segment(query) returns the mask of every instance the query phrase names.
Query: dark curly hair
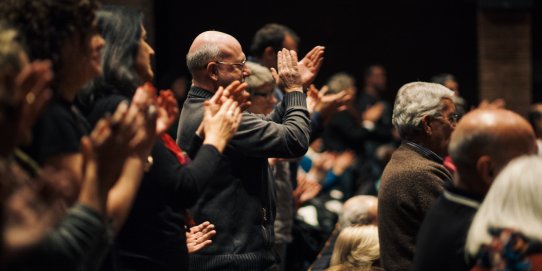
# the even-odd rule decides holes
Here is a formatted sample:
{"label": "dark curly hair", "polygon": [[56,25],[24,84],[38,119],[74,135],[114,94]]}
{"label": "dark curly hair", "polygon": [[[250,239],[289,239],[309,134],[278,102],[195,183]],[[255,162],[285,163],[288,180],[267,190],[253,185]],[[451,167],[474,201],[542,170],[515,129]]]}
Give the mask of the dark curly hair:
{"label": "dark curly hair", "polygon": [[80,38],[83,40],[87,39],[92,33],[93,22],[95,17],[95,12],[99,5],[97,0],[2,0],[0,7],[0,17],[17,29],[26,47],[30,60],[41,59],[50,59],[53,64],[53,69],[56,73],[60,68],[60,56],[62,48],[66,41],[74,37],[77,33],[81,34]]}
{"label": "dark curly hair", "polygon": [[283,48],[283,43],[285,35],[290,35],[297,43],[301,42],[299,36],[291,29],[287,26],[275,23],[270,23],[265,25],[257,31],[252,41],[250,49],[252,56],[257,57],[261,57],[263,54],[266,47],[270,46],[277,52]]}

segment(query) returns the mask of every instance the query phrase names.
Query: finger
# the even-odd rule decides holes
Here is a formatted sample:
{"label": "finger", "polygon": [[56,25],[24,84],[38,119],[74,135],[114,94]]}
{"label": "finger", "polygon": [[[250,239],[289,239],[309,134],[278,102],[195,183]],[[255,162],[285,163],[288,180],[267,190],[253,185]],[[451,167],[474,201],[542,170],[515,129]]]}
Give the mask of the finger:
{"label": "finger", "polygon": [[111,118],[111,122],[112,128],[116,129],[118,125],[120,125],[121,120],[123,119],[128,110],[128,102],[126,101],[122,101],[117,107],[112,117]]}
{"label": "finger", "polygon": [[229,108],[233,102],[233,100],[232,99],[228,99],[220,108],[218,113],[221,114],[227,114],[227,113],[229,109]]}
{"label": "finger", "polygon": [[234,91],[241,83],[237,80],[235,80],[229,85],[225,88],[224,93],[223,95],[227,97],[228,99],[232,94],[233,96]]}
{"label": "finger", "polygon": [[320,89],[320,93],[322,96],[327,95],[325,94],[329,91],[329,87],[326,85],[325,85]]}
{"label": "finger", "polygon": [[283,65],[284,61],[283,50],[279,50],[277,53],[277,69],[279,75],[284,69]]}
{"label": "finger", "polygon": [[210,103],[217,104],[222,96],[224,89],[221,85],[209,101]]}
{"label": "finger", "polygon": [[271,68],[271,72],[273,77],[275,81],[275,84],[278,85],[280,84],[280,78],[278,74],[276,69],[275,68]]}
{"label": "finger", "polygon": [[287,69],[291,68],[291,63],[292,57],[290,51],[284,48],[283,50],[284,62],[284,68]]}
{"label": "finger", "polygon": [[293,68],[296,69],[297,69],[298,57],[296,51],[292,50],[290,51],[291,57],[291,58],[290,62]]}

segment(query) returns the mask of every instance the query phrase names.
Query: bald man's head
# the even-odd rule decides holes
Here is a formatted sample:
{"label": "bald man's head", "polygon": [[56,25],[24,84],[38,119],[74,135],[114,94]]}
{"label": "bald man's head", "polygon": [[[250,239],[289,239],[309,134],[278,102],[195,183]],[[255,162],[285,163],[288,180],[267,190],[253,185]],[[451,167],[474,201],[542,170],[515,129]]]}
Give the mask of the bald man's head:
{"label": "bald man's head", "polygon": [[466,114],[457,125],[451,137],[449,148],[449,152],[456,166],[459,177],[456,181],[457,185],[485,193],[498,173],[509,161],[518,156],[533,153],[537,150],[534,132],[527,121],[519,115],[511,111],[503,109],[478,109]]}
{"label": "bald man's head", "polygon": [[217,31],[207,31],[198,35],[194,40],[187,55],[187,65],[192,74],[203,68],[210,62],[220,60],[227,54],[228,48],[240,46],[239,42],[231,35]]}
{"label": "bald man's head", "polygon": [[355,196],[349,199],[344,203],[342,212],[339,218],[339,222],[341,229],[353,225],[360,225],[377,224],[377,219],[378,199],[374,196],[362,195],[358,195],[360,196]]}
{"label": "bald man's head", "polygon": [[244,81],[244,78],[250,75],[250,70],[244,65],[246,61],[246,57],[239,42],[232,35],[217,31],[207,31],[198,35],[194,40],[187,55],[187,65],[192,75],[194,85],[206,88],[210,91],[214,91],[220,86],[224,87],[236,80]]}

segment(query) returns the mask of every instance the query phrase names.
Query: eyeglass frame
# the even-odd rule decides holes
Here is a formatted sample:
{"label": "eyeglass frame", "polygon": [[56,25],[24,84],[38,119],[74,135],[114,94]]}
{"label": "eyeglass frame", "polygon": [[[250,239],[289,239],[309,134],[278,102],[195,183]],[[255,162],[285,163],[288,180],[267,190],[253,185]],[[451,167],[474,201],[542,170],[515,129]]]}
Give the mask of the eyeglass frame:
{"label": "eyeglass frame", "polygon": [[247,58],[244,58],[242,62],[238,63],[227,62],[219,61],[211,61],[219,64],[229,65],[237,67],[241,70],[243,70],[245,68],[247,60]]}
{"label": "eyeglass frame", "polygon": [[252,95],[250,96],[265,98],[263,99],[268,99],[274,96],[275,95],[274,91],[268,92],[270,93],[256,92],[255,91],[250,93]]}
{"label": "eyeglass frame", "polygon": [[[461,117],[461,115],[457,113],[450,113],[446,118],[450,124],[455,125],[456,125]],[[443,116],[439,114],[438,117],[443,117]]]}

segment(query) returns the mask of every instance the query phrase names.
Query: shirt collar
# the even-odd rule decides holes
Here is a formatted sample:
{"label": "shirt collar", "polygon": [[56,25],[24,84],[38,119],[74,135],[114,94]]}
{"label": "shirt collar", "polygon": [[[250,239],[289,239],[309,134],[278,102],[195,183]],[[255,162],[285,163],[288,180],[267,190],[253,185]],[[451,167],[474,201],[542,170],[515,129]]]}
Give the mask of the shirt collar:
{"label": "shirt collar", "polygon": [[415,150],[416,151],[423,155],[427,158],[434,161],[439,163],[440,164],[444,163],[443,162],[443,158],[438,155],[429,149],[416,143],[410,141],[406,141],[406,143],[405,144],[409,146]]}

